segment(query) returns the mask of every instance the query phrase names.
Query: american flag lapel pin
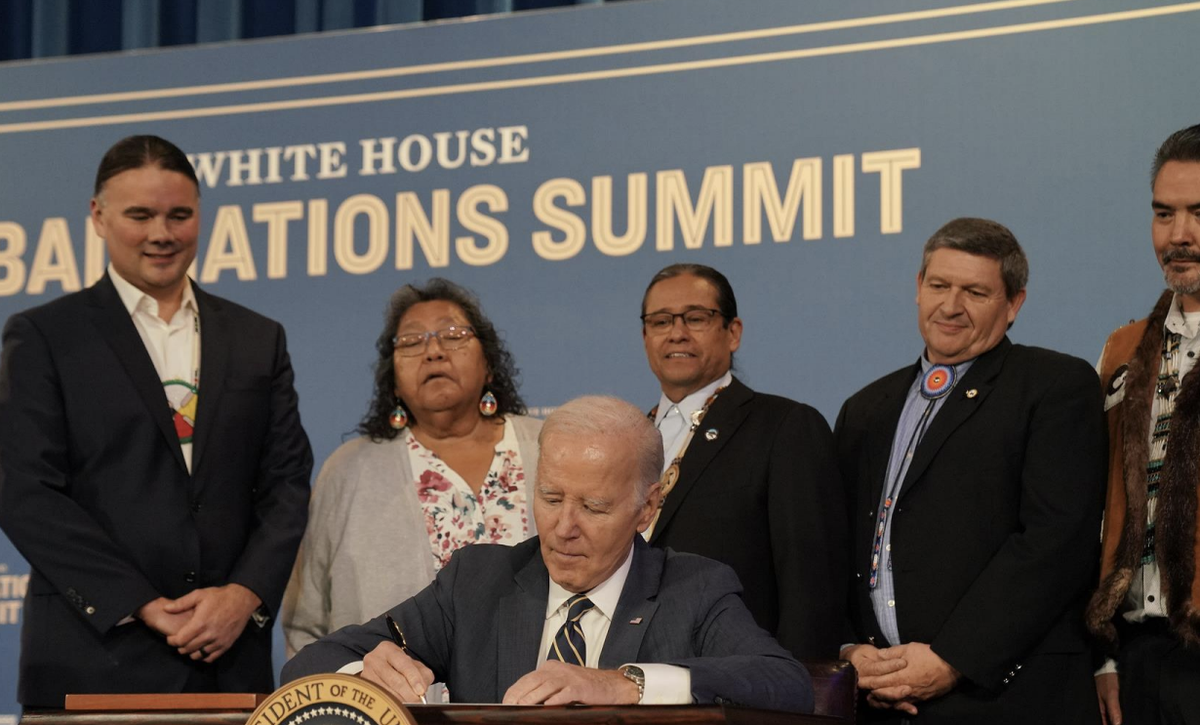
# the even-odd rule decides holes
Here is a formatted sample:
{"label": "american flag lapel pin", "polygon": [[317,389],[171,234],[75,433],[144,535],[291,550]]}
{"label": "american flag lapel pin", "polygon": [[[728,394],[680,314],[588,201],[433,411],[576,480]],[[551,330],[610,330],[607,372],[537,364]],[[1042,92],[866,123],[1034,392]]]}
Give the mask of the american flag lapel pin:
{"label": "american flag lapel pin", "polygon": [[639,616],[632,619],[629,622],[630,625],[639,625],[643,622],[643,618]]}

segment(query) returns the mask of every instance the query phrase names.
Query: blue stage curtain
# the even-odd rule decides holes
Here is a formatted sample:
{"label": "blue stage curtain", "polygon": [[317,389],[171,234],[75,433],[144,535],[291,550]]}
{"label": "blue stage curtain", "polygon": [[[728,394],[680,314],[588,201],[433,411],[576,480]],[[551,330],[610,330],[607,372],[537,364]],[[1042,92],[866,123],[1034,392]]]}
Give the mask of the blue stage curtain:
{"label": "blue stage curtain", "polygon": [[606,0],[0,0],[0,61],[137,49],[306,33],[554,7],[600,3]]}

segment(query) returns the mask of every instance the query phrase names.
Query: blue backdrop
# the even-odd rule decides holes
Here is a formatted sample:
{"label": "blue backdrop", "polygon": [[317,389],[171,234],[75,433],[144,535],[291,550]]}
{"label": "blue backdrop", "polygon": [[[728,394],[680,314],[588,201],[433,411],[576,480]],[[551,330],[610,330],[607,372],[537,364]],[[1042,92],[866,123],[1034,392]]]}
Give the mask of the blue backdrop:
{"label": "blue backdrop", "polygon": [[[1172,130],[1200,121],[1190,49],[1200,26],[1200,3],[1143,3],[1132,0],[1023,0],[948,7],[936,1],[655,0],[484,20],[69,60],[0,65],[0,318],[91,282],[103,271],[102,243],[88,236],[87,203],[98,157],[114,140],[133,133],[163,134],[190,152],[203,178],[203,227],[196,276],[206,288],[283,321],[289,334],[305,423],[319,464],[355,426],[369,400],[372,348],[387,295],[402,283],[442,274],[477,291],[523,369],[523,393],[537,414],[583,392],[614,393],[649,408],[659,395],[641,349],[638,306],[645,283],[658,268],[676,261],[700,261],[726,271],[738,294],[745,330],[740,375],[753,387],[811,402],[830,419],[853,391],[920,354],[913,299],[921,244],[935,228],[956,215],[986,216],[1010,225],[1031,257],[1029,296],[1011,337],[1095,360],[1109,330],[1148,311],[1162,284],[1149,242],[1149,159]],[[28,566],[0,541],[0,713],[13,713],[20,600]]]}

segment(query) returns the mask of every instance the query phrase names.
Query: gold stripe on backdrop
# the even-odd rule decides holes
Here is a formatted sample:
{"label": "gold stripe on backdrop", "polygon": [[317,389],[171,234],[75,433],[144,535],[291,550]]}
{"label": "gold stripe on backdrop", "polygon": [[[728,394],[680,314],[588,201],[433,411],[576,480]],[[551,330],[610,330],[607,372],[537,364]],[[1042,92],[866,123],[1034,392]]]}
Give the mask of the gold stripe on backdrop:
{"label": "gold stripe on backdrop", "polygon": [[0,124],[0,134],[4,134],[154,121],[175,120],[356,104],[574,83],[729,67],[928,45],[1112,23],[1200,11],[1200,1],[1140,9],[975,29],[802,49],[622,68],[424,87],[409,89],[265,102],[18,123]]}

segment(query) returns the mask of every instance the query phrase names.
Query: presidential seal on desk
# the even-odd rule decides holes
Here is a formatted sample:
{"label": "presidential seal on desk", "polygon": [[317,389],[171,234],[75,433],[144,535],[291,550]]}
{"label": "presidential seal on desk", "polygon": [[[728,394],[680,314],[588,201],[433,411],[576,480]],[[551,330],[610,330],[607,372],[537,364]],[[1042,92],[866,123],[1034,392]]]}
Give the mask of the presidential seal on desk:
{"label": "presidential seal on desk", "polygon": [[354,676],[339,674],[323,674],[311,676],[286,684],[261,703],[248,720],[246,725],[417,725],[411,713],[390,694],[374,683]]}

